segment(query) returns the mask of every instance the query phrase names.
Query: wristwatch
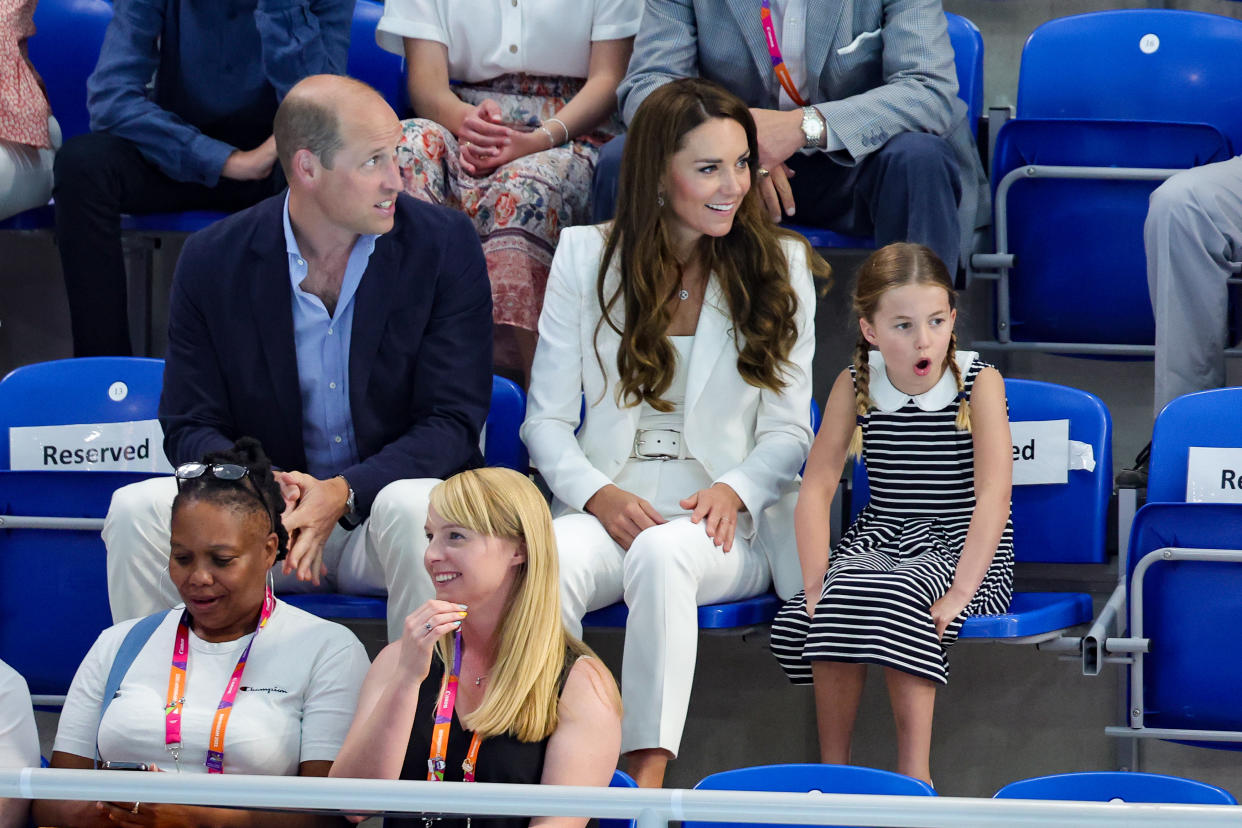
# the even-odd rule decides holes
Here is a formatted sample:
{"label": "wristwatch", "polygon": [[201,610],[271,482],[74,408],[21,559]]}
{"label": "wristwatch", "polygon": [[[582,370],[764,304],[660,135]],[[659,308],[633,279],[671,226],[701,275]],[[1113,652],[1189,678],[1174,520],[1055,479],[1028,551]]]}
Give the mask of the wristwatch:
{"label": "wristwatch", "polygon": [[339,526],[347,530],[352,530],[358,526],[363,520],[356,510],[356,498],[354,489],[347,479],[342,475],[337,476],[347,484],[348,492],[344,512],[338,521]]}
{"label": "wristwatch", "polygon": [[822,114],[813,106],[802,107],[802,119],[801,126],[804,136],[804,148],[811,149],[823,149],[826,145],[826,123]]}

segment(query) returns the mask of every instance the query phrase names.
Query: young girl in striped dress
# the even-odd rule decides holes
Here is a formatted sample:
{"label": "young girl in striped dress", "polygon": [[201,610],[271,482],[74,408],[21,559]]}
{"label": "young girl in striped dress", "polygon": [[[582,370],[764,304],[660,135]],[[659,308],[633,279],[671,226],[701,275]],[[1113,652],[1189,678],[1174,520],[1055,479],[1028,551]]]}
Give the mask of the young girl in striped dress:
{"label": "young girl in striped dress", "polygon": [[[896,724],[899,772],[930,782],[930,745],[935,692],[948,678],[946,650],[968,615],[1007,611],[1012,583],[1012,527],[1009,519],[1012,459],[1004,386],[1000,374],[971,352],[957,351],[954,329],[956,297],[948,272],[933,252],[920,245],[899,242],[875,251],[861,266],[853,299],[860,329],[854,364],[837,376],[825,408],[822,425],[809,456],[795,514],[796,536],[805,589],[787,602],[772,626],[771,649],[793,683],[814,683],[821,761],[848,764],[852,731],[868,663],[883,666]],[[869,476],[870,500],[830,553],[829,507],[847,459],[862,458]]]}

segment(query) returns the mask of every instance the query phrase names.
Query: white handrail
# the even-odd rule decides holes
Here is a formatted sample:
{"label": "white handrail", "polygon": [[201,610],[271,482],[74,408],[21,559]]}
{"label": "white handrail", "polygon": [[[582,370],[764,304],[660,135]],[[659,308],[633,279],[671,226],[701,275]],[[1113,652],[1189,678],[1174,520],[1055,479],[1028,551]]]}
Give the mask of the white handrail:
{"label": "white handrail", "polygon": [[638,819],[640,828],[664,826],[670,820],[722,821],[741,820],[754,823],[928,827],[941,826],[1192,826],[1242,825],[1242,807],[1211,805],[1092,803],[963,798],[598,788],[541,785],[440,783],[404,781],[232,775],[218,776],[27,768],[0,771],[0,797],[185,803],[239,808],[329,810],[356,813],[380,811],[513,816],[567,816]]}

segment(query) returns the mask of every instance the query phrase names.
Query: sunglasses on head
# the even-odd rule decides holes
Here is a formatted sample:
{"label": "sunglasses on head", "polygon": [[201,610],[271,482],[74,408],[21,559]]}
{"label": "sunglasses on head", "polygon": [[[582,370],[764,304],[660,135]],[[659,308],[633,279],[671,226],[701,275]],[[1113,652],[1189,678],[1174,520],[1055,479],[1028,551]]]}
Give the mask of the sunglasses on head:
{"label": "sunglasses on head", "polygon": [[[187,481],[195,480],[205,476],[228,482],[234,482],[250,477],[250,469],[244,465],[228,463],[208,464],[197,462],[188,462],[177,467],[175,475],[179,492]],[[252,487],[243,487],[255,495],[274,525],[274,521],[269,503],[259,487],[258,482],[251,478]]]}

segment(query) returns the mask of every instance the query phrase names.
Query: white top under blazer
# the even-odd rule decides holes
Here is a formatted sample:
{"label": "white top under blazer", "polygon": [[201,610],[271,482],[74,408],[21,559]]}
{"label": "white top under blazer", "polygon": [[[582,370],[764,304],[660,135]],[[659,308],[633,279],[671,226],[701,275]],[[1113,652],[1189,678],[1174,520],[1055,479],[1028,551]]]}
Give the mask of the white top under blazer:
{"label": "white top under blazer", "polygon": [[[782,242],[797,300],[797,340],[791,352],[787,386],[779,393],[749,385],[736,368],[738,348],[725,299],[716,278],[709,279],[688,362],[683,435],[689,454],[701,462],[713,481],[729,484],[747,507],[739,517],[738,532],[760,547],[769,560],[777,593],[786,599],[802,587],[793,529],[793,512],[800,480],[799,471],[807,457],[813,436],[810,424],[811,366],[815,346],[814,327],[815,292],[804,248],[793,240]],[[598,327],[598,361],[595,351],[597,325],[601,315],[595,286],[607,225],[566,228],[561,235],[547,284],[522,438],[553,494],[553,515],[582,510],[587,500],[617,475],[631,453],[641,406],[619,407],[615,391],[619,383],[615,358],[621,339],[607,323]],[[620,278],[615,260],[606,280],[605,295],[611,295]],[[583,393],[588,413],[576,436]]]}

